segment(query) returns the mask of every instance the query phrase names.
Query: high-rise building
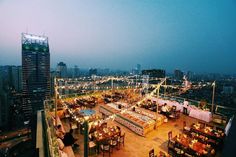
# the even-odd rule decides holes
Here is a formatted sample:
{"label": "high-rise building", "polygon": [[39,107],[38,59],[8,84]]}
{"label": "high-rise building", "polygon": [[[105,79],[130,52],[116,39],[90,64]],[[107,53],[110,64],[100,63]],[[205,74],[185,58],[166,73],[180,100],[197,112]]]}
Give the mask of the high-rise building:
{"label": "high-rise building", "polygon": [[39,36],[30,34],[22,33],[22,71],[23,93],[23,104],[22,108],[26,119],[28,119],[30,115],[36,113],[37,110],[43,109],[43,103],[46,98],[50,96],[50,58],[48,38],[44,36]]}
{"label": "high-rise building", "polygon": [[77,65],[75,65],[73,71],[73,77],[75,78],[79,76],[79,69]]}
{"label": "high-rise building", "polygon": [[67,67],[65,63],[61,62],[60,61],[57,65],[57,72],[59,76],[57,77],[63,78],[67,77]]}
{"label": "high-rise building", "polygon": [[141,74],[141,65],[139,64],[138,63],[136,68],[137,70],[137,74]]}
{"label": "high-rise building", "polygon": [[176,69],[174,72],[174,78],[178,80],[182,80],[184,75],[184,73],[180,70]]}

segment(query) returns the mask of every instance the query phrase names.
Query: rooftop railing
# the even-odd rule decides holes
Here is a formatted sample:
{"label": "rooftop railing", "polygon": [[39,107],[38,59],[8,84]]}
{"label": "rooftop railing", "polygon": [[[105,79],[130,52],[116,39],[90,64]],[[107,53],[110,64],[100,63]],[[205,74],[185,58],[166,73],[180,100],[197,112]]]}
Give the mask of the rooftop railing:
{"label": "rooftop railing", "polygon": [[[233,116],[235,113],[236,115],[236,108],[229,107],[220,105],[214,104],[214,109],[213,113],[218,114],[225,116],[227,116],[229,118]],[[201,107],[200,106],[201,101],[191,100],[193,99],[188,99],[180,97],[172,96],[165,96],[162,94],[160,94],[160,96],[161,98],[171,100],[176,101],[180,103],[183,103],[185,99],[186,100],[188,101],[190,105],[193,105],[197,107]],[[207,110],[211,111],[212,105],[211,103],[206,103],[205,108],[205,109],[209,109]]]}
{"label": "rooftop railing", "polygon": [[38,111],[37,122],[37,148],[39,156],[40,157],[59,157],[59,152],[57,140],[55,132],[53,117],[50,113],[50,112],[54,110],[54,101],[48,100],[47,99],[44,103],[45,109],[44,107],[44,111]]}

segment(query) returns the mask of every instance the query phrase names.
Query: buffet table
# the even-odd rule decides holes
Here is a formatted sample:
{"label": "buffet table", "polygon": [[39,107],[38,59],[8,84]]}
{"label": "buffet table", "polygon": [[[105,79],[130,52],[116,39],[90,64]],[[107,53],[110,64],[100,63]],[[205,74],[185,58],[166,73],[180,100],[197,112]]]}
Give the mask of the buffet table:
{"label": "buffet table", "polygon": [[149,132],[153,130],[154,130],[155,126],[158,125],[162,124],[164,120],[164,116],[160,115],[160,118],[158,115],[157,122],[151,117],[147,116],[148,114],[143,111],[142,110],[142,114],[134,111],[128,110],[126,112],[122,113],[120,111],[122,110],[115,105],[108,104],[106,105],[100,106],[100,110],[99,111],[103,114],[107,116],[109,116],[113,114],[116,114],[115,121],[125,126],[139,135],[144,136]]}

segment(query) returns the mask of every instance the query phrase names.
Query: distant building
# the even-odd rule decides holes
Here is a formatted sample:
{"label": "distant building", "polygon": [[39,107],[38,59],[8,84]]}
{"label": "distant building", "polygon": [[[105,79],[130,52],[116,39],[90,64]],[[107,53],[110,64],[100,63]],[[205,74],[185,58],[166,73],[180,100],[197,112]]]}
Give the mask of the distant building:
{"label": "distant building", "polygon": [[28,120],[32,113],[34,113],[33,114],[37,112],[37,110],[43,109],[43,104],[45,99],[50,96],[50,58],[48,38],[44,36],[40,36],[22,33],[22,69],[23,91],[23,110],[26,120],[27,118]]}
{"label": "distant building", "polygon": [[1,66],[0,69],[0,130],[1,130],[7,127],[9,122],[9,108],[10,104],[9,100],[10,96],[9,95],[11,86],[9,84],[10,82],[8,77],[10,76],[8,74],[9,70],[9,66]]}
{"label": "distant building", "polygon": [[165,78],[166,75],[165,70],[159,69],[152,69],[148,70],[142,70],[142,75],[149,75],[149,77],[161,78]]}
{"label": "distant building", "polygon": [[232,94],[234,91],[234,87],[232,86],[223,86],[223,93],[226,94]]}
{"label": "distant building", "polygon": [[141,65],[139,64],[137,64],[136,69],[137,69],[137,73],[140,74],[141,74]]}
{"label": "distant building", "polygon": [[178,80],[182,80],[184,75],[184,74],[181,70],[177,70],[177,68],[174,72],[174,78]]}
{"label": "distant building", "polygon": [[8,109],[7,105],[6,100],[6,95],[5,93],[3,83],[4,85],[4,72],[3,67],[0,67],[0,130],[4,127],[6,126],[7,122],[8,112],[9,114],[7,107]]}
{"label": "distant building", "polygon": [[67,67],[65,63],[61,62],[60,61],[57,65],[57,69],[58,77],[63,78],[67,77]]}
{"label": "distant building", "polygon": [[95,69],[91,68],[90,70],[89,68],[89,76],[96,75],[97,75],[97,69]]}
{"label": "distant building", "polygon": [[79,77],[79,69],[77,65],[75,65],[73,71],[73,78]]}
{"label": "distant building", "polygon": [[0,129],[2,129],[4,127],[8,126],[9,118],[9,110],[10,104],[9,99],[10,101],[9,97],[9,93],[7,92],[0,91]]}
{"label": "distant building", "polygon": [[192,80],[194,76],[194,73],[190,71],[188,71],[187,74],[187,78],[188,80]]}
{"label": "distant building", "polygon": [[21,66],[17,66],[7,65],[5,66],[0,66],[1,76],[2,80],[6,80],[5,81],[4,85],[5,84],[9,85],[10,88],[15,90],[17,91],[21,91],[22,89],[22,68]]}

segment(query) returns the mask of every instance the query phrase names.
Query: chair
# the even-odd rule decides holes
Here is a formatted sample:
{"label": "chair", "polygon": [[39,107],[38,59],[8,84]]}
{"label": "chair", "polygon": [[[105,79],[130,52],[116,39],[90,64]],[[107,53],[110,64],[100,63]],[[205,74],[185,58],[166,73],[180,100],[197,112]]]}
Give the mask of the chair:
{"label": "chair", "polygon": [[228,120],[227,116],[222,116],[222,124],[225,125],[226,125]]}
{"label": "chair", "polygon": [[175,147],[174,150],[177,157],[182,157],[184,155],[184,151],[182,149],[178,148]]}
{"label": "chair", "polygon": [[69,112],[67,111],[69,110],[65,110],[64,112],[64,116],[65,118],[69,118],[70,116]]}
{"label": "chair", "polygon": [[111,150],[113,153],[113,148],[118,147],[118,136],[114,136],[116,137],[111,138],[110,142]]}
{"label": "chair", "polygon": [[176,154],[175,147],[175,142],[171,140],[168,140],[168,154],[169,154],[173,156],[177,155]]}
{"label": "chair", "polygon": [[93,141],[90,141],[89,144],[89,153],[91,156],[93,149],[96,155],[97,152],[96,145]]}
{"label": "chair", "polygon": [[89,140],[92,141],[93,141],[94,137],[91,133],[88,135]]}
{"label": "chair", "polygon": [[205,127],[205,123],[200,121],[198,121],[198,124],[200,124],[200,128],[204,128]]}
{"label": "chair", "polygon": [[187,126],[186,121],[183,121],[183,132],[185,133],[190,131],[191,129],[191,128]]}
{"label": "chair", "polygon": [[[196,156],[196,152],[190,148],[188,148],[185,150],[185,154],[184,155],[186,155],[186,156],[188,157],[188,156],[191,157],[191,156],[195,157]],[[187,155],[189,155],[187,156]]]}
{"label": "chair", "polygon": [[210,127],[212,130],[214,127],[214,126],[209,124],[205,124],[206,127]]}
{"label": "chair", "polygon": [[195,157],[193,155],[189,154],[186,152],[184,154],[185,157]]}
{"label": "chair", "polygon": [[101,124],[101,128],[107,128],[107,122],[105,122]]}
{"label": "chair", "polygon": [[175,112],[175,119],[179,119],[180,117],[180,112],[181,114],[180,110],[176,111]]}
{"label": "chair", "polygon": [[73,122],[71,125],[71,129],[73,129],[73,130],[78,128],[77,123],[78,122]]}
{"label": "chair", "polygon": [[160,151],[159,153],[159,157],[165,157],[166,156],[164,152]]}
{"label": "chair", "polygon": [[124,147],[125,136],[125,132],[123,135],[119,136],[118,137],[118,145],[120,148],[121,143]]}
{"label": "chair", "polygon": [[172,110],[174,113],[177,109],[177,107],[176,106],[172,106]]}
{"label": "chair", "polygon": [[160,105],[158,105],[158,113],[161,113],[161,110],[162,106]]}
{"label": "chair", "polygon": [[121,128],[118,126],[116,126],[119,131],[121,131]]}
{"label": "chair", "polygon": [[169,131],[168,134],[168,140],[170,141],[172,138],[172,131]]}
{"label": "chair", "polygon": [[110,140],[107,140],[103,142],[100,146],[101,150],[103,154],[103,157],[104,157],[106,151],[107,152],[109,153],[109,157],[110,157],[111,151],[111,147],[109,141]]}
{"label": "chair", "polygon": [[221,127],[217,127],[216,125],[216,130],[219,131],[225,132],[225,130]]}

